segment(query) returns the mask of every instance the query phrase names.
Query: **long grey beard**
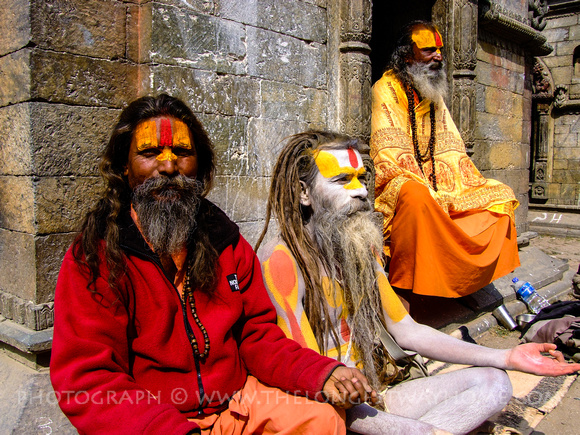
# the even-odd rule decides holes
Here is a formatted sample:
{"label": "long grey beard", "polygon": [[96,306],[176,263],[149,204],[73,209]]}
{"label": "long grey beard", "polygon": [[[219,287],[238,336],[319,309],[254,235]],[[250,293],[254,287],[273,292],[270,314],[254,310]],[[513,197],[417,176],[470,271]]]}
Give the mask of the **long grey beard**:
{"label": "long grey beard", "polygon": [[202,185],[200,181],[181,175],[171,178],[163,176],[150,178],[133,190],[132,203],[139,219],[139,223],[144,237],[150,244],[158,255],[178,253],[183,248],[196,227],[196,219],[201,197]]}
{"label": "long grey beard", "polygon": [[407,66],[407,71],[413,82],[414,86],[421,96],[433,102],[438,103],[447,96],[448,89],[447,78],[445,70],[445,64],[441,62],[441,69],[431,69],[428,64],[417,62],[413,62]]}
{"label": "long grey beard", "polygon": [[380,384],[377,375],[378,369],[372,359],[380,323],[377,311],[382,309],[375,269],[377,262],[373,249],[381,251],[382,233],[372,218],[372,212],[368,210],[351,213],[347,210],[337,212],[329,210],[325,212],[317,213],[313,216],[313,235],[321,255],[329,266],[328,274],[332,283],[337,282],[341,284],[344,292],[344,297],[349,313],[349,326],[357,354],[363,364],[365,375],[375,388]]}

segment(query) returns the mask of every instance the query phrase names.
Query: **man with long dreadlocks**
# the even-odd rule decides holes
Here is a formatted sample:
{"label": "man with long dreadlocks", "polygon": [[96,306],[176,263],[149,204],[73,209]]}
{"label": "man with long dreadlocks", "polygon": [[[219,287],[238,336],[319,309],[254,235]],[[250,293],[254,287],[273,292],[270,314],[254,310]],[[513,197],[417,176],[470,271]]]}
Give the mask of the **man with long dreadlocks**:
{"label": "man with long dreadlocks", "polygon": [[100,164],[107,185],[103,196],[87,216],[81,232],[64,258],[56,289],[54,333],[50,374],[61,408],[81,433],[188,434],[313,433],[344,434],[344,421],[334,407],[308,398],[347,407],[362,400],[377,400],[363,374],[287,339],[275,322],[276,312],[265,291],[258,259],[235,225],[220,209],[204,198],[211,186],[215,163],[213,148],[207,134],[191,110],[182,101],[163,94],[158,97],[144,97],[132,102],[122,113]]}
{"label": "man with long dreadlocks", "polygon": [[469,295],[519,266],[519,260],[513,210],[518,204],[511,189],[498,181],[483,178],[466,153],[465,146],[443,100],[447,89],[447,82],[441,49],[443,45],[439,31],[430,22],[416,21],[405,27],[393,53],[387,71],[373,86],[372,95],[371,152],[375,167],[375,209],[383,214],[384,253],[389,257],[389,281],[403,295],[410,290],[416,294],[454,298]]}
{"label": "man with long dreadlocks", "polygon": [[[414,322],[387,281],[381,259],[382,234],[373,218],[365,184],[365,171],[360,153],[358,140],[334,133],[312,131],[291,136],[283,147],[274,170],[269,196],[265,227],[256,247],[260,248],[272,214],[278,220],[279,234],[258,250],[265,283],[278,314],[278,323],[286,334],[304,346],[338,359],[348,365],[361,367],[371,383],[376,389],[398,377],[392,366],[392,360],[378,344],[377,338],[384,325],[402,347],[441,361],[480,366],[425,378],[406,381],[388,389],[383,396],[386,413],[364,404],[347,410],[347,424],[352,431],[367,434],[467,433],[505,406],[511,396],[511,384],[503,369],[516,369],[536,374],[558,375],[580,370],[580,364],[567,364],[553,344],[522,345],[508,350],[491,349],[458,340],[427,326]],[[548,350],[554,358],[540,356]]]}

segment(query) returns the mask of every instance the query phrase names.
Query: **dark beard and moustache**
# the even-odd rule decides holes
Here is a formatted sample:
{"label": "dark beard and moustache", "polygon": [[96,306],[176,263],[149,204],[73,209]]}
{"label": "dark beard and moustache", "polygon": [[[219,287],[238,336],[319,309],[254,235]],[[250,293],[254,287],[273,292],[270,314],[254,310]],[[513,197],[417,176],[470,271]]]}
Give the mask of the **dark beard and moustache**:
{"label": "dark beard and moustache", "polygon": [[377,374],[379,370],[373,359],[373,352],[378,334],[380,322],[376,312],[382,308],[376,275],[377,260],[375,252],[381,252],[382,242],[382,234],[372,212],[369,201],[361,201],[360,204],[350,205],[338,211],[328,209],[315,213],[312,217],[313,238],[319,249],[321,255],[329,266],[328,274],[331,282],[339,282],[344,290],[344,300],[349,313],[349,326],[357,355],[362,361],[365,374],[374,387],[380,384]]}
{"label": "dark beard and moustache", "polygon": [[174,254],[182,250],[196,227],[196,219],[203,189],[202,183],[198,180],[189,178],[181,175],[171,178],[161,176],[150,178],[135,189],[132,194],[132,203],[139,220],[140,227],[143,235],[158,255],[169,254]]}
{"label": "dark beard and moustache", "polygon": [[423,98],[425,98],[433,102],[437,103],[446,97],[448,89],[447,79],[444,62],[439,63],[431,62],[427,64],[419,62],[413,62],[407,66],[407,72],[413,81],[413,85]]}

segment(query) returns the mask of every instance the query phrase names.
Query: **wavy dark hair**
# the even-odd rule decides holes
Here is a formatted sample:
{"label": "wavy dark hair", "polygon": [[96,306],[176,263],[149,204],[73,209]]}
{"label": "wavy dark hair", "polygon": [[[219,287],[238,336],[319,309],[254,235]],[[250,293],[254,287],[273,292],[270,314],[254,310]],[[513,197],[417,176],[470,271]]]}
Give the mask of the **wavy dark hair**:
{"label": "wavy dark hair", "polygon": [[[88,212],[81,227],[81,234],[74,240],[73,253],[76,262],[88,271],[90,279],[87,287],[90,291],[100,274],[99,268],[103,257],[109,272],[107,279],[110,286],[114,288],[117,281],[124,271],[124,255],[119,244],[119,227],[118,220],[122,209],[131,203],[131,191],[127,179],[123,174],[127,165],[130,146],[136,126],[142,121],[159,116],[171,116],[184,122],[191,132],[197,155],[198,167],[197,178],[203,185],[202,197],[206,195],[211,188],[215,167],[215,156],[212,144],[202,125],[187,105],[180,100],[165,94],[155,96],[144,96],[130,103],[122,112],[100,161],[99,168],[105,183],[105,191],[93,209]],[[211,291],[215,280],[215,266],[218,255],[209,243],[206,232],[197,230],[195,244],[195,258],[189,261],[191,283],[206,291]],[[99,251],[104,240],[104,253]]]}
{"label": "wavy dark hair", "polygon": [[414,20],[406,25],[401,29],[394,49],[385,70],[392,70],[401,81],[405,87],[412,86],[412,80],[407,71],[407,67],[408,61],[414,57],[412,35],[413,30],[419,26],[423,26],[432,31],[438,30],[434,24],[425,20]]}
{"label": "wavy dark hair", "polygon": [[[303,206],[300,202],[301,182],[311,187],[319,170],[314,159],[313,150],[339,150],[351,148],[360,152],[362,144],[358,139],[332,132],[312,130],[289,137],[279,156],[273,172],[266,212],[265,226],[254,248],[257,252],[267,232],[272,213],[279,223],[280,236],[296,260],[305,282],[305,292],[304,309],[321,352],[325,354],[327,350],[327,337],[332,336],[335,343],[339,343],[339,333],[333,325],[324,293],[323,276],[333,277],[339,275],[333,269],[337,264],[331,264],[332,259],[322,256],[316,243],[306,229],[305,225],[311,217],[311,208]],[[345,304],[347,310],[353,318],[361,313],[374,312],[384,325],[384,317],[381,310],[375,310],[381,303],[375,276],[369,277],[368,296],[362,302],[353,301],[348,288],[344,288]],[[377,379],[377,372],[390,378],[387,383],[394,379],[398,374],[396,370],[392,376],[380,372],[388,367],[381,367],[382,361],[371,361],[375,355],[363,355],[364,365],[363,370],[370,380]],[[353,332],[353,344],[360,351],[370,346],[360,344],[360,331],[355,328]],[[391,357],[385,352],[384,358],[396,368],[395,364]],[[373,318],[368,320],[369,324],[375,323]]]}

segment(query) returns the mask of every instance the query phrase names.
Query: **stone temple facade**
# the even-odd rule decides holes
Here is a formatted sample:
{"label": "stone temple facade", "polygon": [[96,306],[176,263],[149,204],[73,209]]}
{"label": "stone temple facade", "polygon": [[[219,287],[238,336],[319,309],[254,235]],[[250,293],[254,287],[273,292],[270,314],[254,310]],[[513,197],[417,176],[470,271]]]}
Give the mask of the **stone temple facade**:
{"label": "stone temple facade", "polygon": [[580,41],[580,1],[547,1],[550,9],[545,17],[545,28],[543,32],[554,49],[550,54],[536,58],[533,70],[533,95],[534,107],[533,114],[534,126],[532,140],[531,200],[535,209],[558,209],[562,211],[580,211]]}
{"label": "stone temple facade", "polygon": [[[555,42],[540,32],[545,23],[544,0],[410,0],[403,2],[347,0],[4,0],[0,19],[0,344],[11,363],[0,362],[2,378],[27,379],[25,392],[39,391],[43,394],[14,396],[17,387],[0,398],[10,411],[0,417],[5,427],[27,434],[47,423],[33,418],[30,409],[45,406],[52,422],[62,421],[54,405],[45,373],[51,344],[54,287],[62,257],[74,237],[83,216],[102,190],[97,159],[123,106],[140,95],[165,92],[184,99],[194,110],[212,137],[218,156],[218,174],[210,197],[238,223],[245,237],[253,243],[262,227],[270,175],[283,137],[311,128],[336,130],[368,140],[370,129],[370,89],[387,56],[382,49],[392,40],[393,32],[412,18],[434,19],[443,32],[450,84],[449,106],[475,163],[485,175],[511,185],[521,203],[516,216],[519,233],[527,230],[532,107],[536,100],[532,84],[535,57],[549,55]],[[575,98],[573,83],[568,89],[570,101]],[[21,372],[13,363],[27,368]],[[553,30],[549,37],[560,38]]]}

